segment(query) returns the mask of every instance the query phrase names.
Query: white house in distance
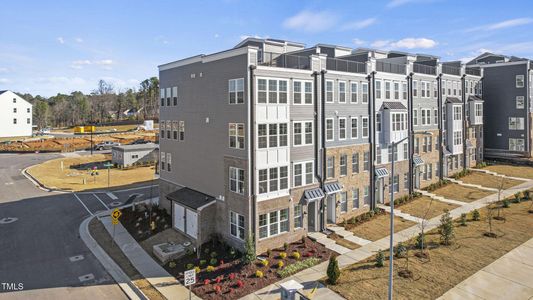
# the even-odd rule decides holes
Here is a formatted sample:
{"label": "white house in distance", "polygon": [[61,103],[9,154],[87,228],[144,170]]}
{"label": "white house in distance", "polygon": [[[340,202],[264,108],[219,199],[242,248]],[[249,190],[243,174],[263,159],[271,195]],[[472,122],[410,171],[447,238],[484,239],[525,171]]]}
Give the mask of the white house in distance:
{"label": "white house in distance", "polygon": [[0,137],[7,137],[32,136],[32,104],[9,90],[0,91]]}

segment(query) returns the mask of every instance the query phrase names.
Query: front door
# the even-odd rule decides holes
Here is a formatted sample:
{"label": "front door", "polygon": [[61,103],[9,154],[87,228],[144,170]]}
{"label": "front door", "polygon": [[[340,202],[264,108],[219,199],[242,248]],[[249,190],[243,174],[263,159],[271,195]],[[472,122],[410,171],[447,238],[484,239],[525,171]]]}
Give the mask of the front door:
{"label": "front door", "polygon": [[384,190],[383,183],[383,178],[379,178],[377,181],[376,186],[376,203],[381,204],[383,203],[383,188]]}
{"label": "front door", "polygon": [[185,232],[185,227],[184,229],[185,221],[185,211],[184,207],[175,203],[174,206],[174,227],[180,231],[183,232]]}
{"label": "front door", "polygon": [[335,224],[336,222],[336,194],[331,194],[327,196],[327,212],[328,222],[331,223]]}
{"label": "front door", "polygon": [[310,203],[309,202],[307,210],[308,212],[307,216],[308,224],[308,231],[311,232],[317,231],[316,226],[316,209],[317,203],[318,202],[314,201]]}
{"label": "front door", "polygon": [[416,189],[420,189],[420,171],[419,166],[418,166],[414,168],[414,188]]}

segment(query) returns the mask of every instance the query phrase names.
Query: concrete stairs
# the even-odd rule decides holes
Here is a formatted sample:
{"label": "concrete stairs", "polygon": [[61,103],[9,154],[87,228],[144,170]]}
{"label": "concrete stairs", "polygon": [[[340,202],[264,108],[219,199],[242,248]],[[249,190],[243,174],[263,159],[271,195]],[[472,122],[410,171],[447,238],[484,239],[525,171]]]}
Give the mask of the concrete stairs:
{"label": "concrete stairs", "polygon": [[351,232],[346,230],[342,227],[338,226],[328,226],[328,230],[330,230],[336,233],[336,234],[349,241],[357,244],[362,246],[371,243],[371,241],[356,236]]}
{"label": "concrete stairs", "polygon": [[310,239],[315,241],[320,244],[324,245],[327,248],[340,254],[344,254],[350,251],[352,251],[351,250],[343,246],[336,244],[336,241],[332,239],[328,238],[329,237],[325,234],[320,232],[309,232],[307,235]]}
{"label": "concrete stairs", "polygon": [[439,201],[456,205],[461,206],[462,206],[468,203],[466,203],[461,201],[450,199],[445,198],[429,192],[422,190],[414,190],[417,192],[423,195],[431,198],[435,200]]}

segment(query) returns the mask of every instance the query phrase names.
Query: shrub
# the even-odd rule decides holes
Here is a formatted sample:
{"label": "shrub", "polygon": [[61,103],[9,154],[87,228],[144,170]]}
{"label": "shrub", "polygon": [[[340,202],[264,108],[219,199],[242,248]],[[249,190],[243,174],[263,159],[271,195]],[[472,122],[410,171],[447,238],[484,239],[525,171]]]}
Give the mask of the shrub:
{"label": "shrub", "polygon": [[202,260],[200,260],[199,264],[201,264],[199,265],[203,267],[203,266],[208,262],[204,259]]}
{"label": "shrub", "polygon": [[287,267],[281,270],[278,270],[277,273],[280,277],[284,278],[297,273],[298,272],[302,270],[313,266],[319,263],[320,263],[320,259],[316,258],[309,258],[295,263],[287,266]]}
{"label": "shrub", "polygon": [[338,262],[335,256],[331,256],[329,260],[327,271],[328,282],[334,286],[337,282],[340,276],[340,270],[338,264]]}
{"label": "shrub", "polygon": [[251,264],[256,258],[256,254],[255,247],[253,239],[253,235],[251,233],[246,237],[245,246],[245,253],[244,258],[243,260],[245,264]]}
{"label": "shrub", "polygon": [[238,288],[242,288],[244,286],[244,282],[240,280],[237,280],[237,284],[236,284]]}
{"label": "shrub", "polygon": [[472,212],[472,219],[475,221],[479,221],[480,219],[480,214],[478,210],[476,209],[475,208]]}
{"label": "shrub", "polygon": [[284,266],[284,262],[280,260],[280,261],[277,262],[277,266],[279,270],[280,269]]}
{"label": "shrub", "polygon": [[262,260],[261,263],[263,266],[267,267],[269,265],[269,261],[265,259],[266,260]]}
{"label": "shrub", "polygon": [[207,273],[208,271],[209,273],[214,271],[215,269],[215,267],[210,265],[210,267],[209,265],[206,269]]}
{"label": "shrub", "polygon": [[213,251],[212,253],[211,251],[210,257],[212,258],[216,258],[217,256],[217,252]]}
{"label": "shrub", "polygon": [[205,279],[203,282],[204,285],[209,285],[210,284],[210,280],[209,279]]}
{"label": "shrub", "polygon": [[281,259],[285,259],[287,257],[287,253],[285,252],[281,252],[279,255],[279,256]]}
{"label": "shrub", "polygon": [[191,263],[190,263],[186,265],[186,269],[189,270],[193,268],[195,266]]}
{"label": "shrub", "polygon": [[269,257],[271,256],[271,251],[272,253],[271,249],[267,249],[266,253],[268,258]]}
{"label": "shrub", "polygon": [[217,285],[215,287],[214,285],[214,290],[216,294],[221,294],[222,289],[221,286]]}
{"label": "shrub", "polygon": [[467,226],[467,215],[466,213],[462,213],[460,217],[460,225],[463,226]]}
{"label": "shrub", "polygon": [[222,280],[222,276],[217,276],[219,277],[216,277],[215,281],[218,285]]}
{"label": "shrub", "polygon": [[416,247],[421,250],[425,249],[427,247],[425,239],[425,233],[420,232],[416,238]]}
{"label": "shrub", "polygon": [[228,276],[228,277],[230,280],[234,280],[236,275],[234,274],[236,273],[230,273]]}
{"label": "shrub", "polygon": [[201,271],[200,267],[196,266],[194,268],[196,274],[199,274]]}
{"label": "shrub", "polygon": [[524,196],[524,199],[527,201],[531,199],[530,191],[528,190],[527,190],[523,192]]}
{"label": "shrub", "polygon": [[383,251],[380,249],[377,254],[375,262],[375,266],[379,267],[383,267],[384,265],[385,257]]}
{"label": "shrub", "polygon": [[295,251],[292,253],[292,257],[297,260],[299,260],[301,256],[299,252]]}
{"label": "shrub", "polygon": [[504,199],[502,202],[502,206],[505,208],[509,208],[510,207],[510,203],[508,199]]}
{"label": "shrub", "polygon": [[515,194],[514,195],[513,203],[520,203],[521,201],[521,193],[519,192]]}
{"label": "shrub", "polygon": [[287,251],[289,246],[287,242],[286,241],[283,245],[283,249],[286,251]]}
{"label": "shrub", "polygon": [[210,259],[209,263],[211,266],[215,266],[217,264],[218,260],[215,258],[211,258],[213,259]]}
{"label": "shrub", "polygon": [[205,248],[204,251],[205,254],[209,254],[210,251],[209,248]]}
{"label": "shrub", "polygon": [[441,242],[445,245],[450,245],[455,235],[454,232],[453,223],[452,218],[448,210],[445,210],[445,214],[443,215],[442,216],[440,220],[441,224],[439,226],[439,233],[441,236]]}
{"label": "shrub", "polygon": [[170,268],[175,268],[176,267],[176,263],[174,261],[170,261],[168,265]]}
{"label": "shrub", "polygon": [[255,277],[260,278],[262,278],[264,275],[262,271],[258,270],[255,272]]}
{"label": "shrub", "polygon": [[399,242],[396,247],[395,250],[395,256],[399,258],[402,257],[404,257],[407,251],[407,249],[403,242]]}

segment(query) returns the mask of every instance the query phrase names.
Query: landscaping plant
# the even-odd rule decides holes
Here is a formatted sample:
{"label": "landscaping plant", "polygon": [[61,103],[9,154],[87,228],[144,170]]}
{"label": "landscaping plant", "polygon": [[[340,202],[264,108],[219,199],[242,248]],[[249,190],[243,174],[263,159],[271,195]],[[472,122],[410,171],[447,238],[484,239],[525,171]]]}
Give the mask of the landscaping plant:
{"label": "landscaping plant", "polygon": [[332,255],[329,260],[327,271],[328,282],[334,286],[337,282],[340,276],[340,271],[336,257]]}
{"label": "landscaping plant", "polygon": [[467,226],[467,215],[466,213],[462,213],[460,217],[460,225],[463,226]]}
{"label": "landscaping plant", "polygon": [[404,257],[407,251],[407,247],[405,246],[403,242],[399,242],[396,247],[395,250],[395,256],[399,258]]}
{"label": "landscaping plant", "polygon": [[385,257],[383,251],[380,249],[377,254],[375,262],[375,266],[378,267],[383,267],[384,265]]}
{"label": "landscaping plant", "polygon": [[519,192],[517,193],[515,193],[514,196],[513,203],[520,203],[521,201],[521,193]]}
{"label": "landscaping plant", "polygon": [[472,212],[472,220],[475,221],[479,221],[480,219],[480,214],[478,210],[476,209],[475,208]]}
{"label": "landscaping plant", "polygon": [[441,242],[445,245],[450,245],[455,235],[453,225],[453,220],[448,210],[445,210],[445,213],[441,216],[439,228],[439,233],[441,237]]}
{"label": "landscaping plant", "polygon": [[279,255],[279,256],[281,259],[285,259],[287,257],[287,253],[283,252],[282,251]]}
{"label": "landscaping plant", "polygon": [[251,264],[256,258],[256,254],[255,247],[253,239],[253,235],[251,233],[246,237],[245,244],[245,252],[244,256],[243,261],[246,264]]}
{"label": "landscaping plant", "polygon": [[302,270],[313,266],[319,263],[320,263],[320,259],[312,257],[314,258],[309,258],[295,263],[288,266],[281,270],[278,270],[277,273],[281,278],[284,278],[297,273],[298,272]]}
{"label": "landscaping plant", "polygon": [[262,271],[258,270],[255,272],[255,276],[258,278],[262,278],[264,275]]}
{"label": "landscaping plant", "polygon": [[284,266],[284,262],[280,260],[280,261],[277,262],[277,266],[279,270],[280,269]]}

